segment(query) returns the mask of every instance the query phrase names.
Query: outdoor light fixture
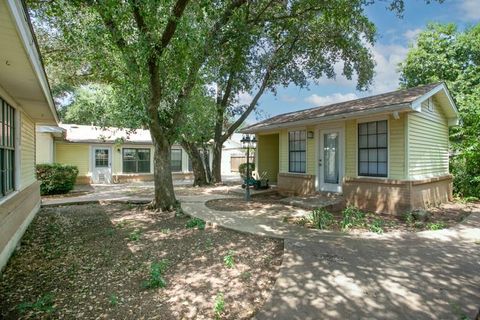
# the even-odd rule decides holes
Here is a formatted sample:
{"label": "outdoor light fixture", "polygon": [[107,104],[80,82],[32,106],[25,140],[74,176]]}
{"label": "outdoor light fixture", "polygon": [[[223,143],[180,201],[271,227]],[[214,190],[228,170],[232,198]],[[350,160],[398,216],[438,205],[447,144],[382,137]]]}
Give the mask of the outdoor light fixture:
{"label": "outdoor light fixture", "polygon": [[250,149],[254,149],[256,148],[257,140],[255,136],[251,137],[247,134],[248,135],[244,135],[240,141],[242,143],[242,147],[247,149],[247,164],[246,168],[245,189],[245,200],[248,201],[250,200],[250,185],[252,178],[251,180],[250,163]]}
{"label": "outdoor light fixture", "polygon": [[312,131],[308,131],[307,134],[307,138],[309,139],[313,139],[314,137],[314,132]]}

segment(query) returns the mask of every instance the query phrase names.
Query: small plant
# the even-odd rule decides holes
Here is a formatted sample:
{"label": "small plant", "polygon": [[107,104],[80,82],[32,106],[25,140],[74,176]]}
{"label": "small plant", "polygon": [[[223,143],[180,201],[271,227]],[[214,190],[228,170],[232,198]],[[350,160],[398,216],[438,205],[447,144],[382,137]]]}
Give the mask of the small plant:
{"label": "small plant", "polygon": [[129,240],[132,241],[136,241],[140,240],[141,232],[139,229],[136,229],[130,233],[129,236]]}
{"label": "small plant", "polygon": [[33,303],[28,302],[24,302],[17,306],[20,313],[24,313],[30,310],[37,312],[43,312],[50,313],[54,312],[55,309],[54,304],[54,298],[53,294],[49,293],[47,293],[39,298]]}
{"label": "small plant", "polygon": [[189,219],[186,224],[186,227],[189,228],[193,228],[197,227],[197,229],[202,230],[204,230],[206,224],[204,220],[195,217],[190,219]]}
{"label": "small plant", "polygon": [[216,296],[214,302],[214,310],[215,318],[219,320],[222,314],[225,310],[225,305],[224,296],[222,292],[218,292]]}
{"label": "small plant", "polygon": [[436,223],[428,223],[426,226],[427,229],[430,230],[434,231],[439,230],[446,228],[446,226],[443,222],[440,222]]}
{"label": "small plant", "polygon": [[413,213],[411,212],[405,212],[407,213],[403,214],[403,219],[408,225],[412,225],[415,221],[415,217]]}
{"label": "small plant", "polygon": [[225,267],[229,268],[233,268],[235,266],[234,257],[235,252],[233,250],[229,250],[227,254],[227,255],[223,256],[225,257],[223,258]]}
{"label": "small plant", "polygon": [[170,229],[168,228],[163,228],[165,229],[161,229],[161,233],[165,234],[169,234],[170,233]]}
{"label": "small plant", "polygon": [[245,271],[240,274],[240,277],[243,282],[244,281],[248,281],[250,280],[252,275],[251,272],[247,271]]}
{"label": "small plant", "polygon": [[363,212],[359,209],[353,206],[348,207],[342,211],[342,215],[341,228],[344,232],[345,231],[353,227],[363,225],[365,221],[365,213]]}
{"label": "small plant", "polygon": [[113,306],[114,306],[118,305],[119,301],[117,296],[115,294],[111,294],[109,300],[110,304]]}
{"label": "small plant", "polygon": [[369,230],[378,234],[382,234],[384,232],[383,228],[384,222],[382,219],[376,219],[370,224],[369,229]]}
{"label": "small plant", "polygon": [[308,218],[315,228],[323,230],[324,229],[325,229],[333,223],[333,215],[323,208],[317,208],[312,211]]}
{"label": "small plant", "polygon": [[205,250],[209,250],[213,249],[213,240],[211,238],[207,238],[205,242]]}
{"label": "small plant", "polygon": [[157,288],[162,288],[166,287],[166,281],[163,276],[167,268],[168,268],[169,262],[167,259],[163,259],[159,262],[156,262],[151,264],[150,273],[149,279],[145,281],[144,280],[143,287],[148,289]]}

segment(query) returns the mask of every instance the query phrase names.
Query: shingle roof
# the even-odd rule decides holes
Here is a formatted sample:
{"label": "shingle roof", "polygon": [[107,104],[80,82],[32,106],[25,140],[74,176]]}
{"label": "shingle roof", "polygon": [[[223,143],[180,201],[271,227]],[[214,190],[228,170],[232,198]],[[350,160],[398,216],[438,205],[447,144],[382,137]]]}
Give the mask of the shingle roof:
{"label": "shingle roof", "polygon": [[327,105],[278,115],[244,128],[241,132],[258,132],[271,126],[276,125],[305,120],[339,115],[385,107],[390,106],[400,105],[413,102],[442,83],[437,82],[430,84],[407,89],[403,89],[395,91],[344,102]]}
{"label": "shingle roof", "polygon": [[131,143],[149,144],[152,142],[149,130],[140,129],[130,130],[111,127],[103,128],[94,126],[70,124],[62,124],[59,126],[65,130],[65,140],[72,142],[97,143],[115,143],[119,138],[126,142]]}

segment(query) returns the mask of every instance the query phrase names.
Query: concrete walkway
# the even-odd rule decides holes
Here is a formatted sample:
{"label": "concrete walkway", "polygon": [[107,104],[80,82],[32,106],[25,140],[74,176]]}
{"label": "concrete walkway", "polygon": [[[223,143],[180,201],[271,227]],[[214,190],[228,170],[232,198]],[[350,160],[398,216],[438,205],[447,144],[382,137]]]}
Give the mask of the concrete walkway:
{"label": "concrete walkway", "polygon": [[[225,198],[225,194],[191,195],[187,192],[178,196],[186,213],[233,230],[284,239],[284,260],[271,296],[255,319],[443,319],[475,319],[480,307],[480,206],[476,207],[468,219],[451,229],[413,233],[402,232],[379,235],[368,233],[354,235],[313,230],[290,224],[282,223],[280,215],[258,211],[231,212],[211,210],[205,206],[205,202],[212,199]],[[87,196],[60,199],[63,203],[95,200],[111,200],[124,201],[149,200],[146,191],[127,189],[121,187]],[[44,201],[49,205],[55,201]]]}

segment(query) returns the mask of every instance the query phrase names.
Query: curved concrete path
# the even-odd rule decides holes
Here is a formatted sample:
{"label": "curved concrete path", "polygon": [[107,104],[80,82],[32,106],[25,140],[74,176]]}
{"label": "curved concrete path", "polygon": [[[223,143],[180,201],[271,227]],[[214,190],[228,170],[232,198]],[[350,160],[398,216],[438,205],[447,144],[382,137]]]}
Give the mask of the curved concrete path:
{"label": "curved concrete path", "polygon": [[[233,212],[211,210],[204,205],[207,200],[225,198],[224,195],[179,196],[184,211],[188,214],[233,230],[284,239],[284,261],[270,298],[256,316],[256,319],[449,319],[475,319],[480,307],[480,206],[476,207],[467,220],[451,229],[413,233],[364,234],[354,235],[306,229],[302,227],[281,222],[281,216],[257,211]],[[126,194],[119,188],[98,194],[44,201],[45,204],[62,204],[97,201],[149,201],[148,197],[139,197],[132,193]]]}

